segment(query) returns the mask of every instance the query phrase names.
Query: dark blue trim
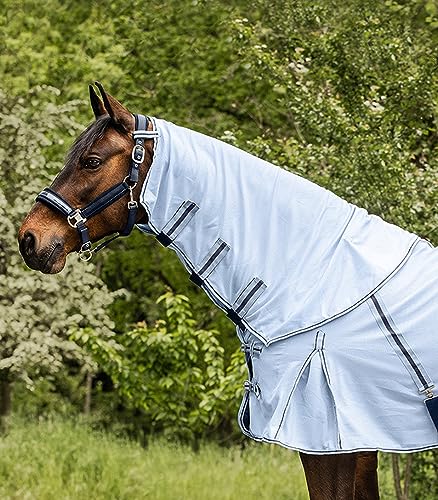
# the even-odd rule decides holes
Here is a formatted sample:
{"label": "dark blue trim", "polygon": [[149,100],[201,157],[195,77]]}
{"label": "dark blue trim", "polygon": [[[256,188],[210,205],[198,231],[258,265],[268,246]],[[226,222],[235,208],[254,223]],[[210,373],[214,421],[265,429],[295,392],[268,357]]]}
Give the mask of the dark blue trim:
{"label": "dark blue trim", "polygon": [[129,192],[129,186],[125,181],[119,184],[110,188],[106,191],[101,194],[94,200],[84,208],[80,210],[86,219],[90,219],[117,201]]}
{"label": "dark blue trim", "polygon": [[193,272],[192,272],[189,277],[189,278],[193,283],[202,288],[204,284],[204,280],[197,274]]}
{"label": "dark blue trim", "polygon": [[165,247],[167,247],[172,243],[172,239],[169,236],[162,232],[160,232],[160,233],[156,235],[156,239]]}
{"label": "dark blue trim", "polygon": [[69,215],[74,212],[75,209],[65,200],[59,195],[50,188],[45,188],[42,192],[38,194],[35,201],[41,202],[58,212],[67,217]]}
{"label": "dark blue trim", "polygon": [[231,321],[237,326],[238,326],[243,329],[245,328],[245,326],[242,321],[242,318],[232,309],[228,309],[226,312],[226,314]]}
{"label": "dark blue trim", "polygon": [[396,344],[414,371],[418,378],[425,388],[429,387],[430,385],[409,352],[407,350],[397,334],[392,327],[380,305],[375,295],[371,295],[371,299],[385,327],[388,331]]}

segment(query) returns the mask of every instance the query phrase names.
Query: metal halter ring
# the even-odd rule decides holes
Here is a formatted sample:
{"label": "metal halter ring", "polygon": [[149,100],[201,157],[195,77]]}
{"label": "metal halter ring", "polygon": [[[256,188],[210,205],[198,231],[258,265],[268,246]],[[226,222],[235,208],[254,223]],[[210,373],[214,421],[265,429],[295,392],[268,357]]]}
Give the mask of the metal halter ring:
{"label": "metal halter ring", "polygon": [[81,250],[78,252],[80,260],[86,262],[92,259],[93,255],[93,251],[90,249],[86,249],[88,250]]}
{"label": "metal halter ring", "polygon": [[132,182],[134,183],[130,184],[130,177],[128,174],[123,180],[124,183],[127,184],[131,192],[137,186],[137,182]]}
{"label": "metal halter ring", "polygon": [[80,260],[85,261],[85,262],[90,260],[93,256],[93,250],[91,247],[91,243],[92,242],[88,241],[84,243],[83,243],[79,251],[78,252]]}

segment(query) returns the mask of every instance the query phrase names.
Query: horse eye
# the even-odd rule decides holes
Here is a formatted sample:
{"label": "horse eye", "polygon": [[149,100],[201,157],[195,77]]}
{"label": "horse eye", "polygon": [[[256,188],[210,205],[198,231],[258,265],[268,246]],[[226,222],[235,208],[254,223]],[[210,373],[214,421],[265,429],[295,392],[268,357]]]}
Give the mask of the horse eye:
{"label": "horse eye", "polygon": [[99,158],[95,157],[91,157],[91,158],[86,159],[84,163],[85,168],[94,169],[100,166],[101,165],[101,161]]}

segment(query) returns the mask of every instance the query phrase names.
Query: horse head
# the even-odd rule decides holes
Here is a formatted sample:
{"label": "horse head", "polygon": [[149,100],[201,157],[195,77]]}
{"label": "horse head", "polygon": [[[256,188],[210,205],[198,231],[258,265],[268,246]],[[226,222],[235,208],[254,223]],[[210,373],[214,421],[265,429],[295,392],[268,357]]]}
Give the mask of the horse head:
{"label": "horse head", "polygon": [[151,126],[150,120],[140,115],[143,120],[143,131],[138,132],[137,117],[133,115],[121,104],[104,90],[101,84],[97,83],[102,99],[96,93],[93,86],[89,85],[91,105],[96,119],[82,132],[68,152],[65,165],[49,187],[38,195],[36,202],[22,223],[18,237],[20,251],[28,267],[46,273],[58,273],[64,268],[67,255],[75,250],[87,257],[92,256],[91,243],[115,233],[127,234],[135,223],[147,221],[146,213],[137,203],[142,185],[152,161],[153,150]]}

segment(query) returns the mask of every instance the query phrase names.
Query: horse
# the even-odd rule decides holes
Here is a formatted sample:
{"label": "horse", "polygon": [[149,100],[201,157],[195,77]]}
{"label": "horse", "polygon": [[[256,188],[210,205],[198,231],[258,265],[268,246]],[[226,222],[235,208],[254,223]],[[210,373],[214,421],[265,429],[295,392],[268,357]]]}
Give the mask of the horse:
{"label": "horse", "polygon": [[[210,218],[217,220],[214,230],[223,227],[221,219],[226,211],[215,205],[201,216],[202,202],[189,200],[186,194],[173,205],[166,197],[182,176],[180,170],[169,180],[163,172],[154,172],[158,144],[181,132],[162,124],[142,115],[134,115],[97,82],[101,97],[89,86],[90,100],[95,120],[78,138],[68,153],[64,167],[50,186],[40,193],[21,226],[18,237],[20,252],[29,268],[46,273],[58,273],[64,268],[68,254],[77,251],[83,260],[88,260],[116,237],[129,235],[135,224],[146,233],[153,233],[162,245],[172,247],[188,269],[192,281],[203,288],[216,305],[222,308],[236,325],[248,365],[250,380],[245,382],[246,395],[239,414],[239,422],[244,433],[260,441],[278,442],[299,451],[311,500],[379,499],[377,449],[388,449],[374,445],[342,448],[339,442],[325,447],[297,446],[288,442],[286,430],[283,444],[278,436],[281,427],[288,418],[288,409],[294,396],[290,391],[279,414],[279,427],[273,436],[259,434],[253,429],[263,424],[255,412],[260,402],[260,388],[254,379],[254,367],[264,369],[259,360],[271,349],[281,349],[291,339],[305,338],[307,332],[316,331],[315,345],[306,360],[302,359],[296,385],[310,380],[313,360],[321,359],[325,391],[331,391],[331,383],[324,354],[325,332],[313,329],[315,324],[296,324],[293,337],[284,334],[292,325],[275,323],[271,333],[264,308],[257,305],[257,299],[270,287],[267,279],[253,278],[234,301],[220,292],[222,287],[233,294],[242,288],[240,283],[229,286],[238,274],[240,267],[234,268],[232,259],[227,267],[234,270],[231,276],[220,271],[236,249],[245,245],[241,240],[245,222],[257,208],[241,207],[231,195],[234,187],[219,178],[208,181],[217,168],[213,160],[206,178],[195,172],[184,174],[189,181],[197,182],[192,198],[205,188],[212,196],[219,192],[220,203],[227,204],[227,196],[232,198],[229,203],[244,212],[237,222],[235,212],[229,225],[232,236],[216,239],[198,259],[198,263],[193,262],[210,229]],[[384,226],[385,234],[392,231],[395,242],[393,254],[399,255],[395,268],[376,278],[380,283],[368,283],[369,290],[358,290],[362,297],[350,297],[352,304],[342,303],[316,326],[328,328],[367,303],[374,313],[380,328],[386,329],[386,340],[395,342],[400,351],[390,359],[397,359],[408,353],[409,358],[399,365],[408,365],[412,377],[417,377],[418,392],[426,394],[431,417],[437,399],[432,392],[433,384],[412,350],[404,347],[404,338],[395,331],[377,292],[385,283],[394,281],[394,277],[418,245],[417,239]],[[316,196],[325,198],[324,213],[335,214],[325,225],[329,225],[343,214],[349,215],[336,238],[337,244],[358,217],[366,217],[366,225],[370,225],[370,218],[317,189]],[[266,175],[266,184],[275,173],[275,182],[288,186],[289,178],[281,182],[283,173],[258,163],[249,155],[241,157],[238,149],[226,149],[227,153],[239,163],[250,162],[254,172],[251,178]],[[223,144],[200,136],[193,140],[196,147],[210,151],[210,158],[223,157]],[[274,231],[284,232],[284,225],[276,229],[277,219],[284,223],[284,205],[278,215],[270,208],[270,218],[267,223]],[[187,161],[187,153],[162,149],[159,155],[164,158],[177,157],[177,166]],[[174,142],[182,150],[194,136],[182,133]],[[422,442],[418,449],[437,447],[434,435],[431,440]],[[326,426],[322,423],[313,428],[317,435],[325,436]],[[249,189],[257,194],[257,182],[251,180]],[[378,232],[381,222],[375,221],[371,234]],[[430,418],[426,425],[428,436],[434,426]],[[309,184],[303,184],[306,195],[315,188]],[[242,173],[236,168],[238,179],[249,172],[242,167]],[[270,232],[261,236],[267,248]],[[313,310],[303,310],[303,316],[320,313]],[[185,245],[178,245],[178,238],[185,238]],[[339,402],[330,397],[329,406]],[[307,229],[299,225],[298,235]],[[403,252],[397,254],[397,246],[403,246]],[[260,212],[256,215],[259,222],[264,215]],[[217,287],[212,287],[215,272]],[[425,418],[421,408],[418,418]],[[263,204],[265,213],[269,198]],[[290,203],[286,191],[285,204]],[[393,451],[403,451],[406,447],[397,448]],[[260,242],[250,245],[250,251]]]}

